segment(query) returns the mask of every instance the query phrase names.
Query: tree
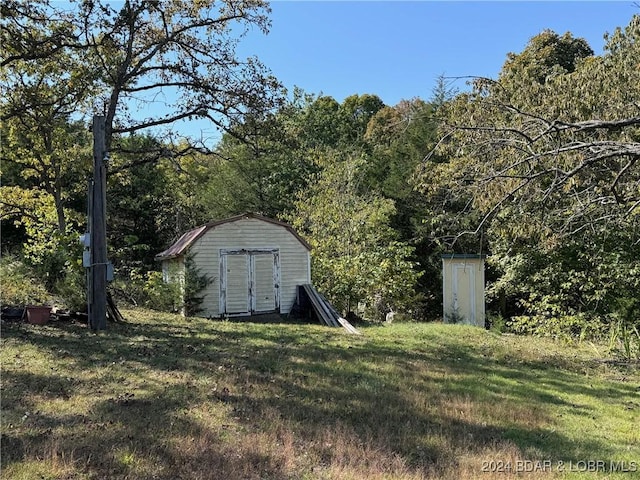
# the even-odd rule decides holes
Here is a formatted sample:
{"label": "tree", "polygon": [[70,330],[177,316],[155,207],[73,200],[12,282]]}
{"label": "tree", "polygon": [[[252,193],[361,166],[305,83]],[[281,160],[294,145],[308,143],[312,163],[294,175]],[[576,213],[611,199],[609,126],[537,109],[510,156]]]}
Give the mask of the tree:
{"label": "tree", "polygon": [[[640,142],[640,107],[636,101],[640,94],[640,71],[637,64],[640,46],[640,17],[635,16],[624,30],[619,28],[609,37],[605,53],[595,58],[584,41],[547,32],[533,38],[522,54],[509,56],[497,81],[476,78],[472,91],[458,96],[443,109],[445,118],[438,147],[432,151],[448,158],[446,162],[425,161],[421,185],[425,193],[443,189],[467,203],[466,211],[474,213],[479,219],[471,230],[487,233],[503,276],[497,284],[504,294],[520,282],[528,292],[517,291],[518,305],[527,312],[549,310],[543,306],[552,304],[557,313],[570,314],[581,311],[604,312],[615,308],[614,296],[635,295],[638,278],[637,262],[640,203]],[[565,279],[560,285],[552,281],[544,285],[534,279],[538,278]],[[588,287],[584,276],[600,287]],[[549,302],[537,301],[546,294]],[[528,268],[528,281],[521,272]],[[591,259],[587,261],[582,252],[587,252]],[[612,275],[613,270],[626,273]]]}
{"label": "tree", "polygon": [[524,51],[518,54],[509,53],[500,75],[500,80],[507,83],[517,82],[524,86],[528,82],[534,81],[540,84],[544,84],[549,76],[574,72],[579,63],[583,59],[594,55],[593,51],[585,40],[580,38],[575,38],[568,32],[561,36],[550,30],[546,30],[531,39]]}
{"label": "tree", "polygon": [[[100,64],[102,93],[97,101],[103,105],[106,119],[106,148],[111,148],[113,134],[132,133],[145,129],[167,126],[184,119],[205,118],[223,130],[227,129],[230,121],[237,120],[250,108],[254,111],[267,111],[278,104],[280,85],[256,58],[238,59],[235,50],[238,40],[251,26],[267,33],[269,5],[260,0],[187,2],[183,0],[164,0],[153,2],[138,0],[126,0],[120,10],[100,1],[83,1],[80,5],[76,31],[80,33],[87,48],[87,60]],[[159,110],[149,112],[155,101],[160,104]],[[136,104],[145,116],[139,119]],[[172,92],[172,100],[166,97],[164,92]]]}
{"label": "tree", "polygon": [[158,267],[154,256],[166,247],[176,236],[174,225],[176,213],[181,207],[178,197],[179,192],[174,192],[170,187],[170,180],[167,176],[168,171],[164,166],[168,161],[150,161],[138,153],[128,154],[127,151],[135,152],[154,151],[160,142],[152,136],[132,135],[120,140],[121,151],[113,155],[110,161],[111,169],[107,187],[109,193],[107,213],[108,234],[108,243],[112,246],[109,257],[121,275],[131,269],[153,270]]}
{"label": "tree", "polygon": [[[81,120],[90,110],[106,115],[106,149],[120,149],[114,136],[167,127],[181,120],[203,117],[225,131],[249,110],[256,112],[266,112],[280,103],[280,85],[255,57],[240,61],[235,52],[237,42],[252,25],[266,33],[268,28],[268,5],[260,0],[187,2],[183,0],[166,0],[156,1],[128,0],[118,9],[103,1],[82,0],[69,11],[64,4],[42,0],[31,5],[10,1],[2,2],[3,17],[0,27],[7,54],[3,62],[3,98],[12,99],[3,104],[2,121],[20,120],[26,115],[48,115],[47,121],[37,118],[40,140],[53,135],[53,120]],[[172,151],[169,147],[174,136],[167,131],[161,143],[156,144],[153,151],[144,150],[145,162],[189,152],[183,148]],[[190,139],[190,148],[205,147],[203,139]],[[27,131],[29,126],[17,126]]]}
{"label": "tree", "polygon": [[305,235],[312,246],[313,281],[341,311],[348,313],[355,311],[359,303],[366,302],[371,318],[378,320],[391,310],[410,310],[415,296],[415,287],[419,274],[410,260],[412,248],[398,240],[389,223],[394,211],[393,202],[373,193],[360,191],[362,160],[351,157],[343,158],[335,155],[319,159],[323,168],[309,185],[308,189],[301,192],[296,202],[296,210],[288,218],[296,228]]}
{"label": "tree", "polygon": [[[215,150],[216,158],[209,161],[217,173],[204,180],[204,187],[198,194],[204,210],[210,213],[212,219],[248,211],[252,211],[275,217],[293,209],[296,192],[305,188],[310,176],[320,169],[313,159],[324,154],[327,150],[338,149],[355,152],[364,147],[364,127],[372,114],[381,104],[379,98],[372,95],[353,95],[340,104],[330,97],[308,95],[296,88],[291,99],[273,112],[251,112],[243,116],[242,121],[234,124],[232,131],[225,134]],[[202,166],[206,160],[201,158],[197,163]]]}
{"label": "tree", "polygon": [[[176,122],[193,118],[205,118],[221,129],[236,132],[231,127],[249,111],[257,113],[267,112],[279,104],[281,96],[280,84],[255,57],[243,60],[236,55],[236,44],[249,28],[268,29],[268,5],[260,0],[207,1],[163,0],[158,1],[128,0],[115,7],[104,1],[83,0],[69,4],[45,0],[26,2],[2,0],[0,28],[5,55],[2,60],[2,102],[0,114],[8,147],[3,149],[4,186],[38,189],[51,196],[57,213],[59,231],[64,232],[67,225],[66,207],[74,195],[85,188],[85,155],[87,131],[82,126],[91,113],[100,113],[106,116],[106,150],[112,150],[112,159],[127,159],[128,163],[116,162],[111,169],[112,176],[145,163],[156,163],[163,158],[176,162],[179,157],[197,151],[209,151],[203,139],[179,140],[168,130],[162,134],[162,141],[146,142],[130,141],[142,132],[160,137],[162,128],[169,128]],[[16,205],[10,205],[6,212],[16,212]]]}
{"label": "tree", "polygon": [[342,145],[351,145],[361,143],[364,138],[370,119],[381,109],[385,106],[383,102],[378,96],[370,94],[356,95],[348,96],[340,105],[337,113],[338,115],[339,123],[333,127],[341,133],[341,139]]}
{"label": "tree", "polygon": [[86,195],[86,184],[83,180],[87,178],[90,166],[90,141],[85,127],[79,122],[70,123],[67,117],[39,108],[6,121],[1,129],[4,142],[1,157],[7,175],[3,175],[5,185],[0,189],[19,188],[23,190],[24,203],[19,197],[13,196],[12,203],[8,204],[8,197],[4,194],[0,200],[10,210],[30,210],[30,205],[27,200],[30,195],[29,190],[36,189],[51,196],[56,215],[57,228],[60,234],[66,234],[69,217],[75,214],[68,208]]}
{"label": "tree", "polygon": [[[639,72],[633,63],[639,48],[640,23],[636,15],[624,33],[619,28],[609,40],[606,53],[600,57],[571,56],[576,62],[573,72],[560,65],[549,67],[543,83],[522,81],[521,69],[512,70],[513,66],[530,65],[531,48],[524,49],[524,60],[512,55],[506,63],[498,81],[477,79],[472,92],[460,95],[447,108],[446,115],[448,120],[440,147],[453,159],[440,167],[428,163],[428,171],[441,169],[450,178],[449,185],[472,193],[474,205],[485,212],[487,220],[502,207],[515,202],[545,212],[546,223],[552,222],[555,232],[565,234],[578,233],[595,222],[627,221],[639,206],[637,160],[640,155],[637,128],[640,123],[639,108],[635,100],[640,89]],[[540,69],[534,68],[531,80],[541,79]],[[552,55],[544,49],[540,53],[555,58],[563,58],[560,52]],[[538,43],[536,36],[531,43],[534,51]]]}
{"label": "tree", "polygon": [[[89,134],[81,121],[83,109],[94,92],[93,86],[96,76],[92,65],[83,63],[77,51],[66,47],[74,40],[70,19],[66,14],[49,9],[45,2],[21,2],[3,1],[0,7],[3,16],[0,25],[0,32],[5,54],[0,72],[2,99],[0,103],[0,114],[2,138],[3,185],[18,186],[25,189],[36,188],[52,196],[60,234],[64,234],[67,226],[67,208],[79,194],[84,200],[85,178],[90,167],[91,150]],[[25,191],[25,199],[31,196]]]}

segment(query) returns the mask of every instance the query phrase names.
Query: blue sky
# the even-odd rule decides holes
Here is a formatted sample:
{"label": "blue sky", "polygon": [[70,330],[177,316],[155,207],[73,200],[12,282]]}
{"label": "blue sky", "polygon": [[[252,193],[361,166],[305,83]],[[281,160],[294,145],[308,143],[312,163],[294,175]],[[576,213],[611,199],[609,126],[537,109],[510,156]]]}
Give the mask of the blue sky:
{"label": "blue sky", "polygon": [[267,36],[252,31],[238,49],[241,55],[257,55],[287,87],[299,86],[309,93],[323,93],[342,101],[346,96],[356,93],[376,93],[387,105],[393,105],[404,98],[420,97],[426,100],[430,97],[437,77],[441,74],[452,77],[471,76],[496,77],[508,52],[521,52],[530,38],[547,28],[562,34],[568,31],[587,40],[596,53],[602,53],[604,32],[611,32],[618,26],[626,26],[634,13],[640,14],[640,8],[631,0],[602,2],[492,2],[362,1],[272,1],[271,30]]}
{"label": "blue sky", "polygon": [[[330,95],[340,102],[349,95],[368,93],[377,95],[388,105],[396,105],[400,100],[418,97],[427,100],[431,97],[437,77],[442,74],[449,77],[482,76],[496,78],[509,52],[522,52],[530,38],[548,28],[562,34],[569,31],[576,37],[585,38],[597,54],[601,54],[604,46],[603,34],[628,24],[633,14],[640,14],[640,9],[632,0],[599,2],[583,1],[560,2],[464,1],[280,1],[271,2],[271,28],[268,36],[253,30],[240,42],[238,52],[241,57],[256,55],[291,92],[296,85],[308,93]],[[207,139],[210,146],[220,138],[219,133],[202,120],[176,126],[179,131]],[[465,89],[465,80],[457,82],[458,89]]]}

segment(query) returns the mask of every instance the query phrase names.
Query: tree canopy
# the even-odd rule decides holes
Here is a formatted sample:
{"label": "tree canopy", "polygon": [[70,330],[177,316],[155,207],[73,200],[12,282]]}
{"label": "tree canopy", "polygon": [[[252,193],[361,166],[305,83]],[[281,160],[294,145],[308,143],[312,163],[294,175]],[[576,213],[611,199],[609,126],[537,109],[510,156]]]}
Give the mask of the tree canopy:
{"label": "tree canopy", "polygon": [[[269,30],[269,6],[261,0],[230,1],[130,0],[112,5],[102,0],[70,2],[3,0],[0,25],[3,47],[0,114],[3,143],[1,202],[3,227],[10,226],[5,248],[21,249],[28,262],[46,272],[72,272],[79,261],[72,239],[85,221],[85,192],[90,156],[89,116],[98,112],[107,118],[107,145],[110,150],[108,232],[112,260],[129,285],[123,292],[146,292],[161,287],[153,256],[184,231],[202,223],[250,211],[292,222],[313,246],[313,280],[340,309],[380,319],[390,310],[410,312],[414,317],[433,318],[441,314],[441,253],[488,253],[489,309],[515,319],[528,318],[535,326],[567,318],[592,325],[607,324],[640,310],[640,65],[640,16],[606,37],[605,53],[597,56],[585,40],[547,30],[533,37],[520,53],[509,53],[496,79],[476,78],[460,93],[439,77],[431,99],[410,98],[388,106],[375,93],[357,93],[340,100],[295,89],[288,94],[257,58],[238,59],[237,46],[247,29]],[[205,119],[222,133],[217,143],[177,135],[171,126],[190,119]]]}
{"label": "tree canopy", "polygon": [[[546,32],[534,37],[520,55],[510,54],[497,80],[475,79],[471,91],[459,95],[444,107],[440,141],[425,163],[421,178],[421,189],[432,197],[444,186],[452,197],[464,200],[466,213],[479,219],[470,230],[485,233],[501,276],[496,285],[503,293],[511,291],[524,311],[563,314],[587,311],[612,311],[617,303],[616,298],[637,298],[640,219],[640,136],[640,79],[639,58],[640,18],[636,15],[625,29],[619,28],[608,38],[605,54],[596,57],[583,40]],[[436,154],[446,162],[432,161]]]}

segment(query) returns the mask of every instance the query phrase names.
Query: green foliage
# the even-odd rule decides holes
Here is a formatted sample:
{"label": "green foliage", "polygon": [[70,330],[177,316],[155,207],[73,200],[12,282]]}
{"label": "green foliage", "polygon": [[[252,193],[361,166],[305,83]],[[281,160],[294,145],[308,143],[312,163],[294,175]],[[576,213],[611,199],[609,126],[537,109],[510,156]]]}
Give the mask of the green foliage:
{"label": "green foliage", "polygon": [[189,254],[185,257],[184,272],[184,314],[189,317],[197,314],[202,311],[201,306],[204,300],[202,293],[214,280],[205,273],[202,273],[200,268],[198,268],[194,260],[194,255]]}
{"label": "green foliage", "polygon": [[[233,135],[226,135],[218,147],[217,152],[223,159],[210,160],[210,165],[216,169],[207,180],[201,199],[212,218],[221,218],[247,211],[257,212],[273,217],[292,208],[296,192],[305,186],[309,175],[314,169],[308,153],[301,145],[300,139],[295,136],[295,129],[290,125],[292,116],[300,115],[299,106],[287,103],[277,114],[258,119],[249,117],[245,119],[244,123],[236,128]],[[249,142],[238,140],[238,138],[249,138]]]}
{"label": "green foliage", "polygon": [[163,279],[162,272],[150,271],[143,273],[134,270],[131,273],[126,285],[123,287],[127,289],[127,296],[141,306],[155,310],[160,311],[176,313],[180,311],[182,307],[182,286],[178,283],[166,283]]}
{"label": "green foliage", "polygon": [[[187,265],[179,285],[165,286],[154,269],[154,255],[190,226],[247,211],[288,218],[313,244],[313,280],[343,312],[364,310],[366,317],[382,320],[390,310],[415,318],[426,307],[440,313],[441,252],[490,252],[488,295],[498,313],[495,329],[502,329],[500,318],[512,317],[512,330],[567,338],[601,336],[607,324],[616,339],[634,339],[640,288],[640,192],[638,99],[640,95],[640,16],[608,36],[604,54],[596,56],[584,40],[547,31],[533,37],[522,52],[509,54],[497,80],[477,79],[469,91],[456,95],[440,76],[431,102],[413,98],[388,107],[374,94],[351,95],[341,103],[328,96],[306,94],[297,88],[288,102],[283,102],[279,85],[257,60],[236,60],[236,27],[268,29],[268,6],[260,1],[222,2],[218,11],[211,2],[130,2],[114,7],[102,1],[82,2],[72,11],[45,0],[2,4],[2,43],[7,53],[1,78],[2,186],[0,190],[0,220],[16,228],[7,247],[21,251],[31,270],[67,305],[79,308],[84,302],[84,277],[76,238],[84,223],[86,178],[90,165],[90,136],[82,119],[89,105],[104,104],[107,115],[107,142],[111,155],[108,190],[108,233],[111,259],[131,285],[121,286],[137,303],[164,310],[196,313],[207,278]],[[168,133],[160,139],[139,134],[142,129],[192,117],[209,118],[225,132],[214,152]],[[138,119],[126,100],[161,91],[168,81],[185,95],[158,118]],[[88,24],[96,27],[91,39],[77,34]],[[632,342],[620,340],[620,350],[631,353]],[[164,71],[161,77],[144,73]]]}
{"label": "green foliage", "polygon": [[465,318],[464,316],[460,314],[459,309],[455,308],[446,314],[444,319],[445,323],[456,324],[464,324],[465,322]]}
{"label": "green foliage", "polygon": [[0,260],[0,300],[3,306],[20,306],[50,304],[53,299],[44,284],[40,279],[36,272],[31,269],[21,260],[16,257],[4,255]]}
{"label": "green foliage", "polygon": [[640,319],[636,319],[636,321],[632,323],[621,319],[611,322],[609,336],[609,351],[622,357],[627,361],[640,360]]}
{"label": "green foliage", "polygon": [[506,322],[506,326],[510,331],[520,334],[544,336],[567,341],[574,340],[593,340],[602,341],[606,336],[609,331],[609,326],[606,319],[587,314],[577,314],[554,317],[550,316],[537,315],[531,316],[515,316]]}
{"label": "green foliage", "polygon": [[592,56],[594,52],[585,40],[580,38],[574,38],[569,31],[561,36],[550,30],[546,30],[531,39],[524,51],[518,54],[509,53],[501,74],[501,80],[508,82],[512,81],[525,83],[533,80],[543,85],[549,76],[573,72],[582,59]]}
{"label": "green foliage", "polygon": [[120,280],[116,281],[116,290],[122,298],[134,304],[159,311],[175,313],[181,312],[188,316],[193,316],[201,311],[200,306],[205,298],[200,294],[213,280],[207,275],[201,273],[200,269],[196,267],[192,256],[187,256],[185,261],[184,270],[176,264],[171,266],[168,273],[168,278],[163,278],[163,273],[156,271],[145,271],[141,269],[132,269],[125,281]]}
{"label": "green foliage", "polygon": [[[108,243],[110,247],[109,256],[115,267],[122,271],[129,269],[140,268],[150,270],[156,267],[154,256],[163,249],[176,234],[177,220],[181,212],[179,193],[169,178],[171,171],[159,163],[153,152],[159,148],[160,142],[154,137],[139,135],[132,135],[124,139],[119,139],[114,146],[127,152],[147,151],[151,153],[144,154],[136,153],[114,152],[110,161],[111,167],[107,185],[108,194],[107,205]],[[185,190],[189,188],[181,185]]]}
{"label": "green foliage", "polygon": [[69,263],[66,267],[64,274],[53,286],[53,290],[60,301],[60,307],[75,312],[79,312],[86,311],[87,305],[87,270],[81,265]]}
{"label": "green foliage", "polygon": [[[91,161],[90,134],[84,121],[98,104],[106,116],[105,145],[111,156],[108,191],[108,241],[114,263],[124,272],[133,268],[152,269],[154,255],[192,219],[183,219],[190,206],[176,201],[180,196],[155,164],[161,159],[174,159],[192,150],[197,141],[173,143],[173,134],[163,135],[163,142],[137,134],[141,129],[163,127],[188,118],[209,118],[219,129],[226,129],[246,112],[268,112],[281,103],[281,86],[257,59],[237,59],[236,47],[244,29],[257,28],[267,33],[269,6],[263,1],[125,2],[115,6],[103,1],[77,2],[67,5],[47,0],[28,2],[3,2],[0,29],[4,54],[0,74],[2,97],[0,105],[3,181],[1,220],[17,222],[26,234],[12,248],[23,248],[30,261],[47,273],[50,287],[63,279],[62,273],[75,256],[66,254],[65,237],[74,233],[86,211],[86,180]],[[170,85],[180,99],[154,117],[143,106]]]}
{"label": "green foliage", "polygon": [[635,210],[638,206],[638,109],[631,99],[640,95],[637,62],[640,34],[640,17],[634,17],[626,29],[618,29],[609,37],[606,53],[596,58],[584,40],[547,31],[533,38],[522,53],[509,55],[497,80],[477,79],[470,90],[442,106],[441,143],[425,163],[418,183],[430,202],[443,197],[442,225],[454,239],[465,231],[481,235],[483,250],[491,253],[492,273],[497,279],[489,286],[489,296],[499,304],[500,314],[516,317],[513,328],[553,335],[601,335],[600,324],[610,322],[621,298],[637,298],[640,282],[638,233],[640,226]]}
{"label": "green foliage", "polygon": [[497,333],[502,333],[506,331],[506,319],[499,313],[491,312],[487,312],[486,317],[486,322],[490,331]]}
{"label": "green foliage", "polygon": [[315,178],[308,190],[301,192],[296,203],[296,211],[289,219],[297,229],[305,234],[312,247],[312,268],[314,284],[343,312],[354,312],[359,303],[366,303],[369,317],[381,321],[389,310],[410,310],[416,297],[415,285],[419,275],[410,259],[414,249],[395,239],[395,233],[390,226],[390,220],[395,211],[392,201],[373,194],[360,191],[359,186],[363,161],[352,157],[344,159],[333,156],[321,159],[323,170]]}

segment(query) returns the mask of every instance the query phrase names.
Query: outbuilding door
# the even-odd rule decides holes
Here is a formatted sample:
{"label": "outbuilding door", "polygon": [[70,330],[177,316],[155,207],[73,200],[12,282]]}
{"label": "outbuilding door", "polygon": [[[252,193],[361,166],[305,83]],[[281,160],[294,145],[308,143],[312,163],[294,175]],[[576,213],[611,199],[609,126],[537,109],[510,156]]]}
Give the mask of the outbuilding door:
{"label": "outbuilding door", "polygon": [[279,311],[280,305],[279,287],[280,283],[279,249],[237,249],[222,249],[220,253],[220,270],[221,274],[220,291],[220,313],[227,315],[246,315],[275,312]]}
{"label": "outbuilding door", "polygon": [[465,263],[457,263],[452,265],[452,269],[453,279],[452,283],[453,305],[453,309],[456,315],[465,323],[475,325],[477,316],[476,305],[476,287],[475,270],[473,265],[469,265]]}
{"label": "outbuilding door", "polygon": [[484,277],[484,258],[476,255],[452,255],[451,257],[443,255],[443,312],[445,323],[462,323],[484,327],[485,323]]}

